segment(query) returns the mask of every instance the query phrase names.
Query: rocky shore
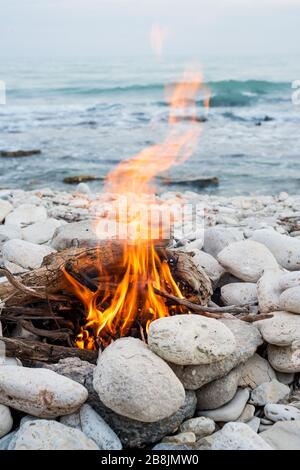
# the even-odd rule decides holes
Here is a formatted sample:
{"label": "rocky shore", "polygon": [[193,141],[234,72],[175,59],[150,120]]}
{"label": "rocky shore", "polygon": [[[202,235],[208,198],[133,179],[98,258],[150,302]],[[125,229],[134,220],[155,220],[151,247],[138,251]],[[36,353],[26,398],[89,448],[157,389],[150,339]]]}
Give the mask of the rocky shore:
{"label": "rocky shore", "polygon": [[[247,323],[230,314],[220,320],[193,314],[162,318],[151,323],[146,342],[130,337],[117,340],[100,353],[97,366],[74,358],[63,359],[56,364],[30,368],[24,366],[18,358],[0,357],[0,449],[18,450],[25,449],[118,449],[139,447],[158,450],[178,449],[183,450],[300,449],[300,197],[283,193],[276,196],[226,197],[202,195],[189,191],[184,193],[168,192],[158,196],[161,201],[171,199],[177,203],[204,204],[204,230],[194,230],[184,238],[174,237],[174,248],[190,252],[197,267],[205,271],[213,286],[213,302],[223,306],[253,305],[254,323]],[[95,246],[97,240],[90,219],[108,217],[113,194],[92,194],[87,184],[81,183],[73,193],[53,191],[49,189],[27,192],[20,190],[0,190],[0,264],[16,275],[39,267],[48,254],[73,246]],[[260,314],[268,314],[271,318],[260,320]],[[0,324],[0,336],[5,333]]]}

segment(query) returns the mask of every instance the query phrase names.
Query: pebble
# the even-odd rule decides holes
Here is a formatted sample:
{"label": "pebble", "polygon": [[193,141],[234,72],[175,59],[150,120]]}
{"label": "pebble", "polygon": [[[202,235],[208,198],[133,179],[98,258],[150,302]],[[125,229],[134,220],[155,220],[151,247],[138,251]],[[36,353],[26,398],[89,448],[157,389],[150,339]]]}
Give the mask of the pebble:
{"label": "pebble", "polygon": [[62,225],[62,222],[56,219],[50,218],[42,222],[37,222],[22,229],[22,238],[25,240],[35,244],[42,244],[46,243],[51,240],[53,236],[56,229]]}
{"label": "pebble", "polygon": [[251,396],[251,403],[257,406],[263,406],[269,403],[278,403],[279,401],[288,397],[290,393],[290,389],[288,386],[281,383],[274,379],[272,381],[261,384],[252,391]]}
{"label": "pebble", "polygon": [[286,290],[280,295],[279,300],[279,305],[280,309],[297,314],[300,314],[300,285],[297,287],[293,287]]}
{"label": "pebble", "polygon": [[203,250],[211,255],[216,258],[220,251],[221,251],[227,246],[232,243],[243,239],[244,237],[242,231],[235,228],[230,228],[213,227],[205,229],[204,234],[204,241]]}
{"label": "pebble", "polygon": [[270,444],[273,449],[278,450],[300,450],[300,420],[294,421],[281,421],[276,423],[267,430],[260,433],[261,438],[263,438],[266,442]]}
{"label": "pebble", "polygon": [[196,266],[202,268],[215,286],[217,284],[221,277],[225,272],[223,268],[214,257],[209,254],[199,250],[194,250],[195,254],[193,260]]}
{"label": "pebble", "polygon": [[20,429],[12,439],[9,446],[9,450],[99,450],[99,449],[95,442],[87,437],[85,434],[77,429],[73,429],[55,421],[43,420],[35,420],[22,425]]}
{"label": "pebble", "polygon": [[2,252],[4,260],[8,261],[22,267],[26,269],[34,269],[40,267],[43,261],[44,257],[56,251],[47,246],[43,246],[34,244],[27,241],[21,240],[17,240],[13,239],[8,241],[3,244],[2,248]]}
{"label": "pebble", "polygon": [[38,206],[31,204],[22,204],[18,206],[18,207],[8,214],[5,220],[5,224],[9,224],[16,225],[21,227],[27,225],[32,224],[36,222],[41,222],[47,220],[47,210],[42,206]]}
{"label": "pebble", "polygon": [[257,283],[257,293],[258,299],[259,309],[261,313],[267,313],[272,312],[277,310],[281,310],[279,301],[280,295],[282,291],[279,285],[279,282],[282,275],[282,271],[278,268],[271,269],[266,269],[261,277]]}
{"label": "pebble", "polygon": [[239,386],[244,388],[249,387],[252,389],[258,388],[257,387],[262,384],[276,379],[276,374],[270,365],[268,361],[263,358],[258,354],[254,354],[241,368],[241,375],[239,383]]}
{"label": "pebble", "polygon": [[236,346],[234,336],[230,330],[223,324],[214,319],[208,318],[198,315],[191,314],[183,315],[178,315],[161,318],[151,323],[148,332],[148,343],[151,350],[165,360],[172,363],[182,365],[189,365],[208,364],[222,360],[231,354],[234,350]]}
{"label": "pebble", "polygon": [[99,356],[97,366],[94,372],[94,387],[103,403],[110,409],[123,416],[145,422],[153,422],[161,420],[170,416],[178,410],[185,402],[185,392],[181,383],[171,369],[161,358],[157,356],[141,341],[131,337],[119,339],[106,348]]}
{"label": "pebble", "polygon": [[247,424],[230,422],[230,423],[225,424],[223,428],[219,431],[208,437],[203,440],[210,444],[210,449],[213,450],[272,450],[272,448],[263,438],[250,428]]}
{"label": "pebble", "polygon": [[95,441],[100,450],[122,450],[122,445],[120,440],[113,430],[112,430],[100,415],[94,411],[92,407],[86,404],[81,407],[80,412],[80,421],[83,433],[88,437],[94,441]]}
{"label": "pebble", "polygon": [[300,241],[295,238],[285,235],[280,234],[274,230],[266,229],[262,229],[254,232],[252,239],[263,244],[271,251],[278,262],[281,266],[290,271],[294,271],[300,268]]}
{"label": "pebble", "polygon": [[221,297],[224,305],[235,305],[240,306],[257,303],[257,287],[255,283],[249,283],[246,282],[242,283],[232,283],[225,285],[221,287]]}
{"label": "pebble", "polygon": [[256,322],[256,324],[260,331],[265,341],[271,344],[279,346],[290,346],[299,341],[300,341],[300,316],[288,312],[282,311],[272,312],[273,318],[263,320]]}
{"label": "pebble", "polygon": [[162,441],[164,443],[179,444],[185,444],[192,443],[196,442],[196,435],[192,432],[183,432],[176,435],[170,436],[165,436]]}
{"label": "pebble", "polygon": [[0,224],[4,221],[8,214],[13,210],[13,206],[7,201],[0,199]]}
{"label": "pebble", "polygon": [[208,417],[217,422],[225,422],[236,421],[242,413],[249,398],[249,391],[246,389],[239,389],[233,399],[228,403],[217,409],[213,410],[199,410],[197,414],[199,416],[203,416]]}
{"label": "pebble", "polygon": [[193,432],[196,436],[197,440],[202,438],[211,434],[215,431],[215,422],[211,419],[203,416],[201,417],[192,418],[184,422],[180,425],[180,431],[183,432]]}
{"label": "pebble", "polygon": [[49,418],[70,414],[75,411],[86,401],[88,394],[86,389],[81,385],[52,371],[45,369],[21,367],[17,366],[0,366],[0,388],[1,392],[0,399],[0,403],[6,405],[34,416]]}
{"label": "pebble", "polygon": [[9,433],[12,428],[13,424],[13,421],[10,410],[7,406],[3,405],[0,405],[0,438],[1,438]]}
{"label": "pebble", "polygon": [[264,413],[267,418],[274,422],[281,421],[291,421],[300,420],[300,410],[299,410],[295,407],[290,405],[280,404],[268,403],[264,408]]}
{"label": "pebble", "polygon": [[241,280],[248,282],[256,283],[263,273],[268,268],[276,268],[278,265],[272,253],[263,245],[251,240],[245,240],[230,244],[218,254],[217,258],[219,262],[224,268],[227,271]]}
{"label": "pebble", "polygon": [[272,345],[268,345],[268,359],[273,368],[277,371],[287,373],[296,373],[300,372],[300,347],[291,347],[293,346],[281,347]]}
{"label": "pebble", "polygon": [[205,385],[196,392],[197,400],[197,409],[204,410],[210,410],[219,408],[229,402],[235,395],[237,390],[241,372],[239,368],[235,368],[224,377],[216,380],[210,383]]}

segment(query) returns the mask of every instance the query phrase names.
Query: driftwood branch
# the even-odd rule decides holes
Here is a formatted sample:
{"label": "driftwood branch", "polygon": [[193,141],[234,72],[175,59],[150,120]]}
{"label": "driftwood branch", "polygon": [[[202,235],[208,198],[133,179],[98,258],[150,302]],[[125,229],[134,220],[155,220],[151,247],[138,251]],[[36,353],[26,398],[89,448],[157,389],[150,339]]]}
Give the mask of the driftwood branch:
{"label": "driftwood branch", "polygon": [[4,341],[6,355],[9,357],[16,357],[22,360],[36,361],[50,363],[56,363],[61,359],[72,357],[77,357],[84,361],[87,361],[96,364],[98,356],[98,351],[84,350],[76,348],[67,347],[52,345],[49,344],[22,339],[1,337],[0,341]]}

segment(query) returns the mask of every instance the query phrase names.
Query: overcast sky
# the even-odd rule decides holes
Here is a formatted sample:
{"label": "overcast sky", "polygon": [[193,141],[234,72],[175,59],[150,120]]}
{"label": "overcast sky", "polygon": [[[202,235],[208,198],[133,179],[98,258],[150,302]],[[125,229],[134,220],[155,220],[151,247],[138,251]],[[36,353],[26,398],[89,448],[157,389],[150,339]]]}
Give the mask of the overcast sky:
{"label": "overcast sky", "polygon": [[169,33],[165,45],[165,55],[176,53],[190,55],[209,53],[219,54],[236,53],[294,53],[300,50],[300,0],[0,0],[0,57],[67,57],[82,57],[103,55],[132,56],[151,53],[149,36],[152,24],[158,23],[167,28]]}

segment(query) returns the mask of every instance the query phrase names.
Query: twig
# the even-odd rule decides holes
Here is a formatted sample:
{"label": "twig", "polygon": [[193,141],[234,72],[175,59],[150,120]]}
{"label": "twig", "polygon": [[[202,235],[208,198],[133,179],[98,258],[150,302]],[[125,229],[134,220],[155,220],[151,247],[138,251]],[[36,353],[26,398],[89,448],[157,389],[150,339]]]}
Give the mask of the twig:
{"label": "twig", "polygon": [[239,316],[238,319],[241,320],[242,320],[249,323],[253,323],[262,320],[273,318],[273,315],[271,314],[263,314],[253,315],[249,314],[251,315]]}

